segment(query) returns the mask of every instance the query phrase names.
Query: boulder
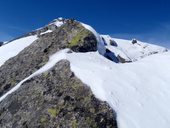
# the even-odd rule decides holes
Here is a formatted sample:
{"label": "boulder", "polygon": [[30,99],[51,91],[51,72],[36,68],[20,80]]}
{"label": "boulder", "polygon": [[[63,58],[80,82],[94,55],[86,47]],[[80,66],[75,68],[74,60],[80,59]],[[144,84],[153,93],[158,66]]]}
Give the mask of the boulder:
{"label": "boulder", "polygon": [[136,39],[132,39],[132,44],[136,44],[137,42],[137,40]]}
{"label": "boulder", "polygon": [[110,45],[113,46],[117,47],[118,46],[116,42],[114,40],[110,40]]}

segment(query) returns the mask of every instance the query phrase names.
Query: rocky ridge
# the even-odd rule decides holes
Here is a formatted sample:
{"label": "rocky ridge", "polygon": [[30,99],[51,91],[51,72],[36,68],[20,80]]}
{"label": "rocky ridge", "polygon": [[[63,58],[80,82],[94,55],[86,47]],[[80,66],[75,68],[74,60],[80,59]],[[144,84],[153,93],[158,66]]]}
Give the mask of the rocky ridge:
{"label": "rocky ridge", "polygon": [[[23,127],[27,128],[38,127],[57,127],[64,128],[69,127],[73,128],[80,127],[98,127],[102,128],[106,127],[115,128],[117,127],[116,119],[116,115],[113,109],[105,102],[101,101],[94,96],[89,88],[78,79],[70,69],[69,62],[65,60],[61,61],[62,62],[57,63],[55,67],[49,71],[27,81],[17,91],[13,93],[3,100],[0,104],[0,125],[2,128],[11,127]],[[64,20],[65,23],[59,27],[54,27],[53,22],[47,26],[23,36],[33,35],[37,34],[38,39],[29,46],[22,51],[16,56],[12,58],[5,62],[5,64],[0,67],[0,84],[1,82],[0,91],[1,96],[11,89],[18,83],[22,80],[30,75],[47,63],[49,56],[61,50],[66,48],[70,48],[71,52],[88,52],[97,51],[97,41],[95,35],[91,32],[85,28],[78,22],[71,19],[72,20]],[[54,30],[47,33],[43,33],[49,30],[49,28]]]}

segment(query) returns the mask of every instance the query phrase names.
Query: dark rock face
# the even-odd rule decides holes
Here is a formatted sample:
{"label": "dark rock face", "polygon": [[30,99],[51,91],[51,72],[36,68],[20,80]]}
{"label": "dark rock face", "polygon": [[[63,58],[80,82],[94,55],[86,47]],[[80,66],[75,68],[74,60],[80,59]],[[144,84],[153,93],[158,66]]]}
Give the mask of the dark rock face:
{"label": "dark rock face", "polygon": [[3,42],[0,42],[0,46],[4,45],[3,44]]}
{"label": "dark rock face", "polygon": [[106,52],[104,56],[108,59],[116,63],[120,62],[119,61],[115,54],[108,49],[106,49]]}
{"label": "dark rock face", "polygon": [[83,84],[70,70],[69,61],[63,60],[58,63],[51,70],[29,80],[22,85],[21,88],[9,96],[3,101],[0,104],[0,127],[3,128],[55,128],[53,127],[60,128],[117,128],[116,120],[116,116],[113,110],[109,106],[106,102],[103,102],[95,98],[90,89],[90,88]]}
{"label": "dark rock face", "polygon": [[48,61],[48,57],[56,52],[65,48],[69,48],[76,52],[81,52],[96,51],[97,49],[97,42],[95,37],[91,32],[87,30],[79,23],[75,21],[70,22],[69,19],[64,25],[52,32],[43,35],[39,35],[39,39],[37,40],[28,47],[26,48],[16,56],[15,57],[8,60],[4,65],[0,67],[0,84],[1,82],[0,89],[0,96],[1,96],[10,89],[23,79],[27,77],[33,73],[41,67]]}
{"label": "dark rock face", "polygon": [[118,46],[116,42],[114,40],[110,40],[110,45],[117,47]]}
{"label": "dark rock face", "polygon": [[132,44],[136,44],[137,42],[136,38],[135,40],[134,38],[132,41]]}

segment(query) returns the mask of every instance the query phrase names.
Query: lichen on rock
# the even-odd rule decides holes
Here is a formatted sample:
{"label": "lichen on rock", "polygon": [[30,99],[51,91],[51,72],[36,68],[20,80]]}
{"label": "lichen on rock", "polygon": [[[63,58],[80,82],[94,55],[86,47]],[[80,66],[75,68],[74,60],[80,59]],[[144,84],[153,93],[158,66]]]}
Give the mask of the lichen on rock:
{"label": "lichen on rock", "polygon": [[[57,52],[62,49],[69,48],[75,52],[81,52],[96,51],[97,49],[97,42],[95,36],[89,31],[82,26],[79,22],[75,21],[70,21],[68,20],[64,25],[58,28],[52,32],[41,35],[39,35],[39,38],[29,46],[22,51],[16,56],[8,60],[5,64],[0,67],[0,84],[1,82],[0,89],[0,96],[1,96],[8,91],[18,83],[22,80],[27,77],[33,73],[48,62],[49,56]],[[70,44],[70,40],[74,40],[71,45]],[[39,31],[44,31],[45,28],[41,28],[43,29]]]}
{"label": "lichen on rock", "polygon": [[116,115],[115,113],[106,102],[101,101],[96,98],[95,97],[88,86],[82,83],[74,74],[70,69],[70,65],[68,61],[63,60],[57,63],[55,67],[48,72],[48,76],[44,78],[43,74],[39,76],[35,77],[23,84],[21,88],[8,97],[2,102],[0,104],[0,113],[1,111],[0,120],[0,128],[6,128],[7,126],[12,127],[28,127],[32,128],[33,127],[52,128],[56,127],[63,128],[85,128],[92,127],[97,128],[95,127],[102,128],[117,128],[116,119]]}
{"label": "lichen on rock", "polygon": [[[112,108],[105,102],[98,99],[94,96],[90,88],[79,80],[70,69],[69,61],[63,60],[58,63],[49,71],[45,72],[40,75],[33,78],[25,82],[18,90],[7,97],[0,103],[0,127],[3,128],[11,127],[36,128],[38,127],[43,128],[52,128],[56,127],[61,128],[86,128],[90,127],[95,128],[117,128],[116,115]],[[33,73],[39,69],[48,62],[49,56],[63,49],[68,48],[75,52],[88,52],[97,50],[97,41],[95,35],[91,32],[82,26],[79,22],[72,20],[68,20],[65,24],[51,32],[42,35],[40,34],[38,39],[29,46],[22,51],[16,56],[8,60],[5,64],[0,67],[0,96],[1,96],[8,91],[18,83],[25,78],[29,76]],[[43,28],[43,32],[49,28]]]}

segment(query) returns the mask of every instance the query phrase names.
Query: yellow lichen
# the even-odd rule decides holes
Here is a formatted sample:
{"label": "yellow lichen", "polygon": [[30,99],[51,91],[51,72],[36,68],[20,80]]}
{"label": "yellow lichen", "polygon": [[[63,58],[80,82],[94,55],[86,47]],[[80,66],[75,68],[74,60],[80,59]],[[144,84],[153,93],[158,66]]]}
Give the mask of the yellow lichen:
{"label": "yellow lichen", "polygon": [[74,119],[71,123],[72,128],[77,128],[77,121],[75,120]]}
{"label": "yellow lichen", "polygon": [[52,117],[56,117],[56,116],[58,113],[56,109],[54,108],[49,108],[48,110],[48,114],[49,112]]}
{"label": "yellow lichen", "polygon": [[46,116],[42,116],[40,120],[42,122],[40,123],[45,123],[47,120]]}

